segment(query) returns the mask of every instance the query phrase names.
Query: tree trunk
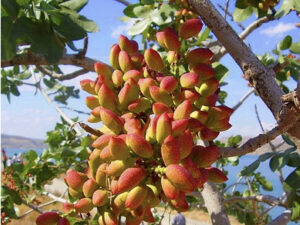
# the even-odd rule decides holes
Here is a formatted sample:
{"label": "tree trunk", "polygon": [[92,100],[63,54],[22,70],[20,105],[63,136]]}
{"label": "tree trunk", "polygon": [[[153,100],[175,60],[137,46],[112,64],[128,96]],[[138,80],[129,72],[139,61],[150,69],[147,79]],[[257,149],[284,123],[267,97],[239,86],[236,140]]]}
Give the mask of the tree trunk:
{"label": "tree trunk", "polygon": [[218,190],[215,184],[208,182],[204,184],[204,188],[202,192],[201,193],[203,197],[205,204],[211,218],[211,221],[213,225],[230,225],[230,222],[227,215],[225,211],[224,202],[223,196],[221,194]]}

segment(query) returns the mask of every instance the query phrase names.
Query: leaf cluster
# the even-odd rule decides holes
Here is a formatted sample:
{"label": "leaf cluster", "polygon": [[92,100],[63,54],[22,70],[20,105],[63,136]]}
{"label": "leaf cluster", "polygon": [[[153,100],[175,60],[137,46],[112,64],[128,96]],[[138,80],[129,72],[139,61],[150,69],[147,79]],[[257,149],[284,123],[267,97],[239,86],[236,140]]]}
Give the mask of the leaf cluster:
{"label": "leaf cluster", "polygon": [[44,0],[3,0],[1,8],[1,27],[2,35],[1,44],[2,60],[10,60],[21,50],[25,49],[29,52],[33,52],[34,54],[44,56],[50,64],[56,64],[64,52],[64,49],[67,44],[72,44],[73,41],[82,39],[87,36],[87,32],[94,32],[98,29],[95,23],[78,13],[87,4],[87,0],[52,0],[48,1]]}

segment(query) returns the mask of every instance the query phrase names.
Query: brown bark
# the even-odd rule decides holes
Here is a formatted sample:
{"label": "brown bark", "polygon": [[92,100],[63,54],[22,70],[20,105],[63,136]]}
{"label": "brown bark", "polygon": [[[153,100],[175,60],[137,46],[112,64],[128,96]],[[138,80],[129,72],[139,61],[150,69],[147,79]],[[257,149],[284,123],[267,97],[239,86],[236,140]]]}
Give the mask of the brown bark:
{"label": "brown bark", "polygon": [[[267,106],[271,111],[278,122],[282,121],[284,119],[280,115],[285,111],[291,111],[291,113],[297,113],[294,105],[283,105],[281,98],[283,92],[274,79],[275,75],[274,70],[263,65],[263,64],[237,34],[212,4],[209,0],[189,0],[190,3],[201,17],[202,19],[215,35],[220,43],[224,46],[227,51],[233,58],[240,67],[249,81]],[[294,132],[300,130],[300,123],[299,118],[295,121],[290,121],[286,119],[284,120],[286,124],[281,123],[281,126],[289,126],[288,123],[294,123],[290,130],[288,131],[291,135],[300,139],[300,132]],[[294,107],[294,111],[290,109]],[[292,116],[291,114],[286,117]]]}

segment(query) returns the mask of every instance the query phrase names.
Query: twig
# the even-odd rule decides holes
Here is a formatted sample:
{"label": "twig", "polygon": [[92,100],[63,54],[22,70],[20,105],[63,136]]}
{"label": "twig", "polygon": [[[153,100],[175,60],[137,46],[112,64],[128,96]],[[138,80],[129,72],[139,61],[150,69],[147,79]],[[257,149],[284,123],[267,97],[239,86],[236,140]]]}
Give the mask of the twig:
{"label": "twig", "polygon": [[78,54],[78,57],[83,58],[85,57],[87,51],[88,45],[88,37],[84,37],[84,45],[82,51],[81,50]]}
{"label": "twig", "polygon": [[[262,123],[258,112],[257,106],[255,103],[255,111],[257,119],[261,128],[262,132],[265,132],[264,128]],[[283,185],[284,181],[284,179],[283,174],[281,169],[279,169],[279,178],[282,185]],[[267,144],[269,144],[272,151],[275,152],[276,152],[276,149],[273,143],[271,141]]]}
{"label": "twig", "polygon": [[226,4],[224,12],[224,18],[226,21],[226,17],[228,13],[228,11],[230,0],[226,0]]}
{"label": "twig", "polygon": [[253,213],[253,211],[251,210],[244,209],[238,205],[237,204],[233,204],[231,205],[240,211],[244,212],[245,213]]}
{"label": "twig", "polygon": [[158,225],[161,225],[163,219],[168,206],[168,204],[167,202],[164,208],[163,214],[162,214],[160,219]]}
{"label": "twig", "polygon": [[115,0],[115,1],[120,3],[126,6],[130,5],[130,3],[128,1],[124,0]]}
{"label": "twig", "polygon": [[66,106],[62,106],[61,108],[69,110],[77,113],[86,115],[90,115],[91,114],[83,111],[77,110],[76,110],[72,108]]}
{"label": "twig", "polygon": [[253,88],[249,90],[239,101],[232,109],[234,110],[234,112],[240,107],[249,96],[255,92],[255,89]]}
{"label": "twig", "polygon": [[63,197],[66,192],[66,191],[59,197],[58,197],[55,195],[51,193],[47,192],[43,192],[42,194],[51,198],[52,200],[53,198],[53,201],[62,203],[66,203],[69,202],[65,199]]}
{"label": "twig", "polygon": [[277,206],[275,205],[271,205],[271,206],[262,212],[260,213],[260,217],[261,217],[266,214],[270,211],[275,207]]}
{"label": "twig", "polygon": [[59,74],[56,73],[47,69],[42,66],[38,65],[36,65],[37,69],[39,70],[43,73],[53,78],[61,81],[73,79],[86,73],[89,72],[89,71],[85,69],[81,69],[65,75]]}
{"label": "twig", "polygon": [[260,117],[258,113],[257,105],[255,103],[255,107],[254,105],[255,108],[255,111],[258,122],[260,126],[262,132],[265,132],[264,128],[261,121]]}
{"label": "twig", "polygon": [[100,136],[104,134],[100,131],[92,128],[86,124],[81,122],[79,122],[80,127],[86,131],[87,132],[91,134],[95,135],[99,137]]}
{"label": "twig", "polygon": [[244,185],[247,183],[241,183],[241,181],[243,177],[242,175],[241,178],[240,176],[236,183],[234,183],[230,185],[228,185],[225,189],[224,188],[222,192],[223,194],[227,192],[225,191],[228,191],[232,186],[233,188],[232,193],[233,193],[236,186],[239,185]]}
{"label": "twig", "polygon": [[[33,212],[34,211],[36,210],[33,209],[31,209],[25,212],[25,213],[18,217],[18,219],[20,219]],[[38,206],[40,208],[50,205],[56,202],[55,200],[51,200],[51,201],[45,203]]]}
{"label": "twig", "polygon": [[27,201],[23,199],[22,198],[22,203],[26,205],[35,211],[39,212],[41,214],[45,213],[44,212],[40,207],[35,205],[31,203],[27,203]]}
{"label": "twig", "polygon": [[[226,14],[231,18],[231,21],[235,21],[233,20],[233,16],[228,10]],[[225,12],[225,8],[220,4],[219,3],[217,4],[219,8]],[[245,30],[245,28],[241,23],[237,23],[238,26],[243,30]]]}
{"label": "twig", "polygon": [[[72,126],[76,125],[75,124],[75,122],[68,117],[61,109],[60,107],[59,107],[55,104],[53,102],[48,95],[40,85],[38,88],[42,94],[48,102],[48,103],[53,104],[54,104],[56,111],[61,115],[64,120]],[[79,129],[77,128],[79,127],[74,127],[75,132],[79,135],[81,136],[84,135],[82,131]],[[32,71],[33,79],[34,79],[36,83],[37,81],[37,80],[34,73],[33,68]]]}
{"label": "twig", "polygon": [[281,206],[286,208],[287,207],[286,203],[283,202],[279,199],[273,196],[269,195],[254,195],[256,196],[252,196],[244,197],[236,196],[226,199],[225,202],[228,203],[238,201],[253,201],[265,203],[269,205],[274,205]]}
{"label": "twig", "polygon": [[[242,33],[239,34],[239,37],[243,40],[245,40],[252,32],[258,28],[263,24],[273,20],[276,19],[272,16],[265,16],[255,21],[246,28],[244,28]],[[219,52],[214,56],[214,60],[217,61],[219,61],[227,52],[227,50],[223,47],[222,47]]]}

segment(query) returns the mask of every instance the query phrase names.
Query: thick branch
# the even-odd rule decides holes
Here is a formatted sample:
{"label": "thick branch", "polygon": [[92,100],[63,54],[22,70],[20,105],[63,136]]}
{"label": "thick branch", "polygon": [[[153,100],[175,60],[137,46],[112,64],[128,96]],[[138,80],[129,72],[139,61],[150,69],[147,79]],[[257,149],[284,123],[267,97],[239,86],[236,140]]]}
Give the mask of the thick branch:
{"label": "thick branch", "polygon": [[[215,8],[209,0],[188,0],[206,24],[212,31],[220,42],[226,49],[234,59],[243,71],[247,80],[248,80],[255,89],[260,97],[271,111],[278,122],[282,119],[280,115],[283,111],[289,111],[292,113],[285,116],[289,117],[296,113],[294,105],[284,106],[281,100],[283,92],[274,79],[275,75],[274,70],[266,67],[255,55],[237,34],[222,16]],[[286,120],[286,123],[295,124],[288,132],[289,134],[298,139],[300,139],[300,122],[299,117],[290,121]]]}
{"label": "thick branch", "polygon": [[[45,57],[31,54],[26,53],[28,54],[24,54],[16,55],[13,59],[6,61],[1,61],[1,66],[4,67],[12,66],[17,65],[50,65],[47,61]],[[94,71],[94,65],[97,61],[93,59],[86,57],[80,57],[76,54],[65,54],[67,55],[63,55],[61,59],[57,62],[57,65],[72,65],[80,67],[88,71]]]}
{"label": "thick branch", "polygon": [[189,0],[189,1],[201,17],[208,27],[214,33],[217,38],[231,55],[243,71],[246,77],[257,91],[260,96],[265,103],[270,109],[277,119],[282,107],[281,103],[280,98],[283,93],[279,86],[277,84],[274,79],[274,70],[268,70],[259,60],[255,55],[243,41],[235,32],[227,22],[220,14],[215,8],[209,0]]}
{"label": "thick branch", "polygon": [[269,195],[255,195],[257,196],[240,197],[239,196],[233,197],[230,198],[225,200],[225,203],[227,203],[239,201],[252,201],[263,202],[269,205],[276,205],[281,206],[286,208],[287,206],[284,202],[280,201],[281,200],[273,196]]}
{"label": "thick branch", "polygon": [[289,223],[291,216],[291,212],[292,214],[291,210],[285,210],[283,213],[274,220],[267,225],[284,225],[288,224],[288,221]]}
{"label": "thick branch", "polygon": [[211,218],[212,224],[215,225],[221,225],[219,224],[226,225],[230,225],[230,223],[227,215],[225,211],[224,202],[223,196],[221,195],[216,186],[216,185],[209,182],[208,182],[204,184],[204,188],[201,194],[202,194],[205,204]]}
{"label": "thick branch", "polygon": [[219,154],[219,158],[223,158],[244,155],[253,152],[265,144],[269,143],[269,142],[288,130],[294,125],[295,119],[291,118],[291,119],[290,123],[283,122],[284,126],[280,125],[279,125],[275,127],[271,130],[267,132],[250,139],[240,147],[238,148],[231,147],[227,148],[220,148],[218,154]]}
{"label": "thick branch", "polygon": [[60,81],[73,79],[77,77],[87,73],[89,71],[85,69],[81,69],[68,74],[62,75],[64,74],[58,74],[52,71],[48,70],[42,66],[38,65],[37,64],[37,69],[41,71],[43,73],[55,79],[60,80]]}

